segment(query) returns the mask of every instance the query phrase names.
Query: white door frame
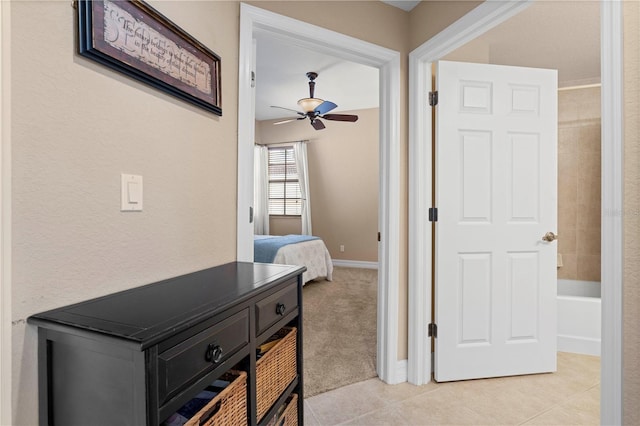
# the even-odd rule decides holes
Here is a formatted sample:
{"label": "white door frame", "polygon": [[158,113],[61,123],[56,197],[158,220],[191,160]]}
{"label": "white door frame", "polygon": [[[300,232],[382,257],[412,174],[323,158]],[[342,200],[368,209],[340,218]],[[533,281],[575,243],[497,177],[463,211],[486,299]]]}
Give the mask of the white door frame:
{"label": "white door frame", "polygon": [[12,371],[11,367],[12,349],[11,308],[11,207],[11,179],[10,166],[11,162],[10,81],[10,10],[11,2],[0,1],[0,161],[0,197],[1,201],[0,212],[0,331],[0,424],[12,424]]}
{"label": "white door frame", "polygon": [[426,97],[432,86],[432,63],[477,37],[491,28],[508,19],[530,6],[533,0],[513,2],[485,2],[458,20],[409,54],[409,109],[412,113],[409,118],[409,239],[408,372],[408,382],[419,385],[429,382],[431,377],[431,345],[425,329],[431,321],[431,309],[432,237],[431,224],[426,218],[426,213],[432,205],[432,120],[431,109],[427,107]]}
{"label": "white door frame", "polygon": [[[431,144],[432,120],[430,109],[425,107],[427,94],[431,89],[432,63],[530,6],[533,0],[504,2],[485,2],[409,54],[409,111],[413,112],[409,118],[409,291],[408,380],[419,385],[431,381],[431,352],[426,330],[431,318],[431,245],[432,235],[430,223],[426,219],[428,209],[431,205],[432,185],[432,157]],[[622,5],[620,1],[602,0],[601,5],[602,134],[602,252],[602,295],[601,414],[601,424],[622,424],[622,248],[623,236],[622,209],[623,137],[622,68]]]}
{"label": "white door frame", "polygon": [[377,373],[382,380],[388,383],[398,383],[407,380],[398,358],[398,298],[400,231],[399,221],[400,199],[399,194],[400,172],[400,53],[326,29],[242,3],[240,10],[240,26],[238,128],[238,205],[237,228],[237,260],[242,261],[253,261],[253,225],[248,220],[250,208],[253,204],[253,156],[255,113],[252,103],[251,73],[254,31],[266,32],[287,42],[347,60],[378,68],[380,73],[379,189],[379,228],[381,235],[378,253],[379,263],[377,325]]}

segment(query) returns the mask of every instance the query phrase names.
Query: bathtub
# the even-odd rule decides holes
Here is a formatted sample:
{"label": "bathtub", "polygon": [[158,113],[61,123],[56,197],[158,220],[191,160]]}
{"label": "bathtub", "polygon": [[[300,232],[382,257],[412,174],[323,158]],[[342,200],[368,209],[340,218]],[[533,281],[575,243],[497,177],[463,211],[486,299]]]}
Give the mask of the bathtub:
{"label": "bathtub", "polygon": [[600,356],[601,340],[601,313],[600,282],[594,282],[567,280],[558,280],[557,311],[557,350],[560,351]]}

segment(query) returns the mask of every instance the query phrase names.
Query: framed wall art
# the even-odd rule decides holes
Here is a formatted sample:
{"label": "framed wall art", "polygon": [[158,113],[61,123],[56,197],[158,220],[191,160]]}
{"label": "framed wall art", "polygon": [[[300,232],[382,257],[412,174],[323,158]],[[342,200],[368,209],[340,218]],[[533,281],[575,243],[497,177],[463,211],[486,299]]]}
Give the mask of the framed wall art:
{"label": "framed wall art", "polygon": [[163,91],[221,116],[221,92],[220,57],[150,6],[139,0],[96,1],[86,0],[77,0],[79,40],[79,54],[85,56]]}

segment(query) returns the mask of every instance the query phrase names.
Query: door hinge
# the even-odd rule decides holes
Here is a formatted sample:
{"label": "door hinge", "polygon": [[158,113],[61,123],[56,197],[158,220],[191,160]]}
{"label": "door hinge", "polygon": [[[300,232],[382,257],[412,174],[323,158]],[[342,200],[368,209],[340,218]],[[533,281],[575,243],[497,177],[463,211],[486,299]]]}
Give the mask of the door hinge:
{"label": "door hinge", "polygon": [[429,221],[432,222],[437,222],[438,220],[438,209],[436,208],[429,208]]}
{"label": "door hinge", "polygon": [[249,207],[249,223],[253,223],[254,217],[254,211],[253,207]]}
{"label": "door hinge", "polygon": [[256,75],[254,71],[251,71],[251,88],[255,88],[256,86]]}
{"label": "door hinge", "polygon": [[434,323],[430,323],[428,326],[428,337],[432,337],[437,338],[437,325]]}
{"label": "door hinge", "polygon": [[438,103],[438,91],[431,91],[433,92],[429,92],[429,105],[433,107],[435,107]]}
{"label": "door hinge", "polygon": [[380,242],[381,240],[381,234],[379,231],[377,234],[377,241]]}

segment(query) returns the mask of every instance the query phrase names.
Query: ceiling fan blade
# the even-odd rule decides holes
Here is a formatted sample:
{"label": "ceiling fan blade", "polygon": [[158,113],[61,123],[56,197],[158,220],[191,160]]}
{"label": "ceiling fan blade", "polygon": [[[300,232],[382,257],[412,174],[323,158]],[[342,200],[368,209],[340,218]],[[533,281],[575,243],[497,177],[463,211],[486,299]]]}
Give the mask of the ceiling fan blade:
{"label": "ceiling fan blade", "polygon": [[323,122],[316,118],[317,119],[312,120],[311,123],[315,130],[321,130],[325,128],[325,126]]}
{"label": "ceiling fan blade", "polygon": [[321,117],[324,119],[338,121],[352,122],[356,122],[358,120],[358,116],[356,115],[342,114],[326,114]]}
{"label": "ceiling fan blade", "polygon": [[302,116],[306,116],[307,115],[299,111],[287,108],[278,106],[273,106],[273,105],[269,107],[276,108],[287,110],[295,113]]}
{"label": "ceiling fan blade", "polygon": [[325,101],[317,107],[315,108],[314,112],[315,112],[320,115],[322,115],[336,108],[338,106],[334,103],[329,101]]}

